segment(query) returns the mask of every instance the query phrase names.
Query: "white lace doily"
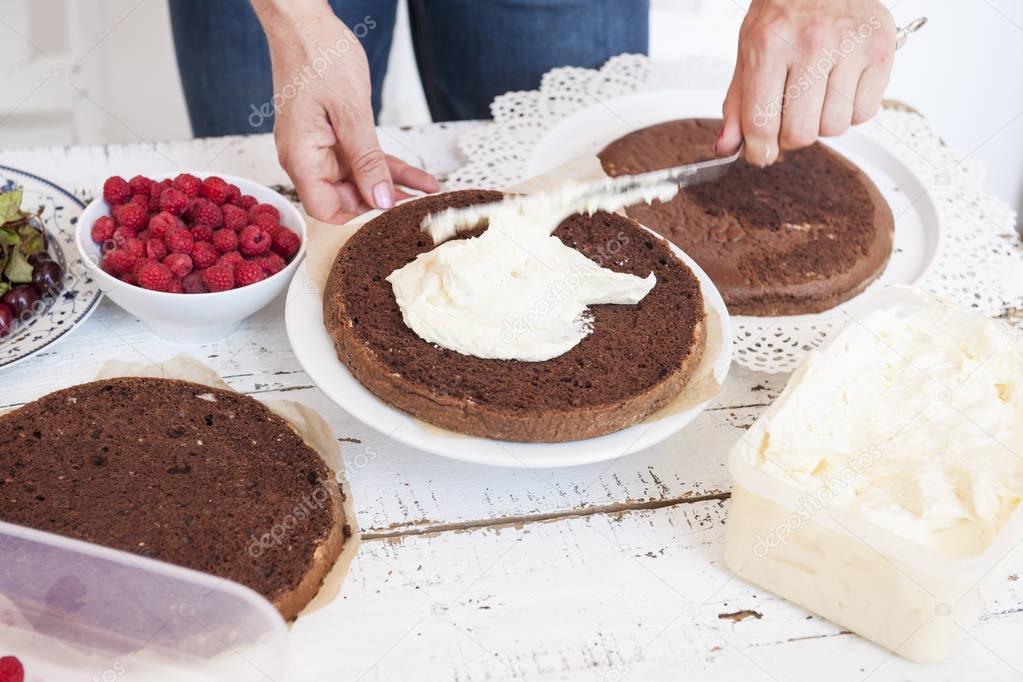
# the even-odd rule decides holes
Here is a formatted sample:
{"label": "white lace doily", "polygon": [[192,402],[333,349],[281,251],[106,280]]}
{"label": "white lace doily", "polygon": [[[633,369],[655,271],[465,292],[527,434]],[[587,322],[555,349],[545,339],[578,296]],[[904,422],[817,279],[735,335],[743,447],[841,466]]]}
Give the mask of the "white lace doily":
{"label": "white lace doily", "polygon": [[[1015,214],[1005,203],[983,190],[984,168],[973,159],[958,157],[931,128],[926,119],[915,113],[887,108],[859,129],[897,157],[917,176],[936,204],[943,230],[937,255],[917,285],[948,297],[990,316],[1002,313],[1008,308],[1023,308],[1023,249],[1015,229]],[[641,91],[725,89],[732,67],[721,59],[693,58],[671,63],[655,63],[640,55],[622,55],[609,60],[601,69],[559,68],[546,73],[538,90],[507,93],[496,98],[490,107],[495,122],[470,131],[458,142],[467,162],[448,177],[448,188],[506,188],[525,180],[525,166],[534,148],[548,131],[570,114],[610,99]],[[738,363],[759,371],[784,372],[793,370],[807,353],[848,321],[840,309],[798,318],[764,318],[742,317],[735,319],[734,356]]]}

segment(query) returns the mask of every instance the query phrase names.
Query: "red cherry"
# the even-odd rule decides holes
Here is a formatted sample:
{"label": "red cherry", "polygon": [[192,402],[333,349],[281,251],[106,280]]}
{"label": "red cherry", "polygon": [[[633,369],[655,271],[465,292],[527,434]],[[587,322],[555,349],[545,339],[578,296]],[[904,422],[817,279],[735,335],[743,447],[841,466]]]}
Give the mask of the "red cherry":
{"label": "red cherry", "polygon": [[18,285],[7,292],[0,301],[11,309],[16,316],[23,319],[34,312],[35,307],[39,300],[39,296],[35,289],[30,285]]}
{"label": "red cherry", "polygon": [[13,328],[14,320],[14,314],[11,308],[5,304],[0,303],[0,338],[10,333]]}

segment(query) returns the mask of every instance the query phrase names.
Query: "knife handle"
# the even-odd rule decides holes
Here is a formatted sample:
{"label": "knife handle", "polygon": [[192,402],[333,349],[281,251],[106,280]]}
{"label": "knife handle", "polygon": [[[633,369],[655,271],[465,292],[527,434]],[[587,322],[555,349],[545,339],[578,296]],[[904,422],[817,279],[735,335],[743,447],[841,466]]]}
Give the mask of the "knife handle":
{"label": "knife handle", "polygon": [[904,26],[899,28],[896,33],[896,49],[903,47],[912,33],[916,32],[924,26],[927,22],[927,17],[923,16],[916,19]]}

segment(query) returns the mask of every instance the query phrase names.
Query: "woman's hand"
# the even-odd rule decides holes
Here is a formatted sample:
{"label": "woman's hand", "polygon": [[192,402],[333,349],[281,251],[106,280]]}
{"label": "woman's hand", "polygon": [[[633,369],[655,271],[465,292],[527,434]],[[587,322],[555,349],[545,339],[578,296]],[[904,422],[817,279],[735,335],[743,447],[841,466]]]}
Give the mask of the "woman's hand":
{"label": "woman's hand", "polygon": [[438,191],[438,183],[431,175],[381,151],[378,141],[371,104],[371,87],[367,59],[357,37],[335,16],[323,0],[254,0],[253,4],[268,37],[273,68],[275,125],[274,132],[279,161],[294,183],[307,213],[318,220],[339,224],[371,208],[391,208],[396,200],[410,196],[394,187],[394,183],[425,192]]}
{"label": "woman's hand", "polygon": [[753,0],[740,32],[736,69],[723,106],[724,123],[716,144],[716,152],[722,156],[734,153],[745,141],[744,156],[749,163],[764,167],[776,161],[780,151],[808,146],[820,136],[840,135],[853,125],[864,122],[877,113],[890,76],[896,44],[896,28],[889,12],[878,0]]}

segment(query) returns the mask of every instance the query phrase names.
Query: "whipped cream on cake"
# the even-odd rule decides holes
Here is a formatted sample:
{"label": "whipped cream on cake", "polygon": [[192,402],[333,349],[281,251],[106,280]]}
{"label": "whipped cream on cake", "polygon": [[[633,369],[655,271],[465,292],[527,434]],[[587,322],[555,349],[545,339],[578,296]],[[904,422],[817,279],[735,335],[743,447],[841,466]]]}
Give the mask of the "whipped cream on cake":
{"label": "whipped cream on cake", "polygon": [[[488,228],[478,237],[446,241],[388,275],[405,324],[425,341],[474,357],[538,362],[555,358],[574,347],[592,331],[588,306],[600,304],[638,304],[656,284],[653,272],[644,277],[609,270],[551,235],[564,219],[575,213],[616,210],[641,201],[666,200],[679,191],[677,185],[670,183],[625,194],[582,196],[581,185],[570,183],[557,192],[533,196],[524,200],[479,207],[479,211],[467,219],[469,223],[488,222]],[[467,220],[445,213],[430,217],[430,233],[435,242],[455,233]],[[616,251],[611,243],[609,253]]]}
{"label": "whipped cream on cake", "polygon": [[812,492],[827,487],[833,503],[891,532],[953,558],[980,555],[1006,523],[1023,498],[1023,404],[1023,341],[1008,325],[963,310],[935,298],[923,297],[916,308],[893,307],[879,310],[854,323],[823,352],[815,351],[790,381],[783,395],[748,435],[757,446],[755,463],[767,473]]}

